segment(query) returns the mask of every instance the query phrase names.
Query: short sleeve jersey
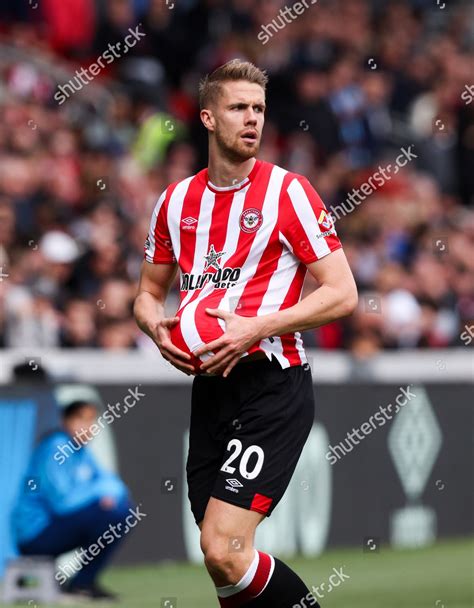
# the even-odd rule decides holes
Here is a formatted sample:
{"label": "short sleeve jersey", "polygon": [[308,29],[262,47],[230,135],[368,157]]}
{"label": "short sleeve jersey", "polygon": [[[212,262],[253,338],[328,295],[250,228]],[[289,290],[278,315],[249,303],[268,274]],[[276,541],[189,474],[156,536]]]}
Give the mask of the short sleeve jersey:
{"label": "short sleeve jersey", "polygon": [[[222,308],[243,316],[265,315],[293,306],[301,297],[307,266],[341,247],[333,222],[322,200],[306,178],[267,162],[257,160],[250,174],[242,182],[226,188],[214,186],[209,180],[207,169],[168,187],[160,197],[153,212],[145,248],[145,259],[150,263],[178,263],[180,271],[180,303],[177,314],[180,318],[180,345],[191,351],[221,335],[225,330],[224,321],[206,314],[205,308]],[[283,368],[307,363],[300,332],[263,339],[248,349],[248,353],[262,350],[270,359],[273,353]]]}

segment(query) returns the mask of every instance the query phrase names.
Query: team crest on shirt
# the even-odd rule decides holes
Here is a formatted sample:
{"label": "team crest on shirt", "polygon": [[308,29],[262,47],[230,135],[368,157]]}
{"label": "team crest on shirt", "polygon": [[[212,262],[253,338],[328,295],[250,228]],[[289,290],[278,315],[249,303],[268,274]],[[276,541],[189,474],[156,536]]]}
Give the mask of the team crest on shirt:
{"label": "team crest on shirt", "polygon": [[263,222],[263,216],[260,210],[256,208],[248,208],[242,212],[239,219],[240,229],[247,233],[252,233],[257,231],[261,226]]}

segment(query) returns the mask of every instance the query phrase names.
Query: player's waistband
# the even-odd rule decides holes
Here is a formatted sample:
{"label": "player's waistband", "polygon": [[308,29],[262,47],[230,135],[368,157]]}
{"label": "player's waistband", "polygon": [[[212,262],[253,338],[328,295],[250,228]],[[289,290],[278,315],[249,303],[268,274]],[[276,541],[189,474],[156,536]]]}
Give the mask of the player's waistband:
{"label": "player's waistband", "polygon": [[[252,363],[252,371],[254,366],[259,368],[267,366],[271,367],[276,365],[281,369],[281,365],[274,356],[270,361],[264,351],[257,351],[240,359],[231,372],[234,376],[239,375],[242,373],[249,373],[249,364]],[[206,377],[214,377],[217,375],[213,374],[204,373],[199,375]]]}
{"label": "player's waistband", "polygon": [[262,351],[256,351],[246,356],[241,358],[237,364],[237,366],[244,365],[250,362],[260,359],[268,359],[267,355]]}

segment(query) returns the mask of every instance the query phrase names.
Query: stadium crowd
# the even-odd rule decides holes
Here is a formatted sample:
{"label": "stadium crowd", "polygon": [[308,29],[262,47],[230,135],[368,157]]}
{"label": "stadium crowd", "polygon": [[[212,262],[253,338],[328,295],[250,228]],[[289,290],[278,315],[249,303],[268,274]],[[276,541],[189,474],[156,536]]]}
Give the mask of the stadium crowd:
{"label": "stadium crowd", "polygon": [[[360,288],[360,308],[352,317],[305,334],[305,344],[327,349],[346,348],[363,358],[385,348],[462,346],[461,332],[474,318],[474,112],[472,4],[452,0],[443,7],[434,1],[372,3],[367,0],[320,0],[294,19],[285,19],[279,0],[68,0],[4,1],[0,10],[0,329],[0,346],[135,348],[153,348],[153,344],[136,327],[131,312],[151,211],[165,185],[193,174],[206,165],[207,135],[199,120],[197,85],[202,75],[235,56],[245,58],[266,69],[270,77],[267,117],[260,157],[307,176],[330,210],[344,206],[335,223]],[[369,194],[349,197],[349,192],[363,191],[377,171],[383,176]],[[179,300],[176,282],[167,308],[173,315]],[[133,46],[123,41],[138,26],[142,35]],[[62,91],[66,101],[58,104],[58,91]],[[117,53],[106,55],[112,44]],[[398,164],[400,153],[407,162]]]}

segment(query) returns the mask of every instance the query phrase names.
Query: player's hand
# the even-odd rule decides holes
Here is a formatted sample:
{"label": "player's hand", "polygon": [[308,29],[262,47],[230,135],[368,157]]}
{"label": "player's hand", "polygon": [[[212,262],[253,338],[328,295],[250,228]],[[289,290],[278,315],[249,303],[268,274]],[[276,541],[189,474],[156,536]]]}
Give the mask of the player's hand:
{"label": "player's hand", "polygon": [[206,313],[211,316],[218,317],[224,320],[226,325],[225,333],[219,338],[201,346],[193,354],[196,356],[212,351],[216,353],[201,365],[201,371],[213,374],[221,374],[226,378],[231,370],[239,361],[241,356],[248,348],[256,343],[260,338],[259,332],[260,328],[258,317],[244,317],[231,312],[219,309],[212,309],[206,308]]}
{"label": "player's hand", "polygon": [[192,359],[190,355],[176,347],[172,342],[170,336],[170,331],[179,321],[179,317],[175,317],[171,318],[163,318],[156,326],[154,332],[154,340],[158,347],[163,358],[168,361],[179,370],[189,375],[196,375],[196,371],[193,365],[186,362]]}

